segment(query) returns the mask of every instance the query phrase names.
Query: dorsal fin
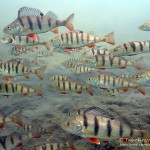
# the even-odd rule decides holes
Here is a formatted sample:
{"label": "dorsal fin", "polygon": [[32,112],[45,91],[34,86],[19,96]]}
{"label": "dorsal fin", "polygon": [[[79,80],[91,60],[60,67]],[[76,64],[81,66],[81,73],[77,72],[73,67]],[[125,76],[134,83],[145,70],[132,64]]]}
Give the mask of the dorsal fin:
{"label": "dorsal fin", "polygon": [[39,9],[27,7],[23,7],[19,9],[18,12],[18,16],[19,18],[25,16],[44,16],[44,15]]}
{"label": "dorsal fin", "polygon": [[92,106],[94,107],[89,107],[89,108],[85,110],[83,114],[90,114],[100,116],[102,116],[113,120],[115,118],[106,111],[98,107],[96,107]]}
{"label": "dorsal fin", "polygon": [[58,20],[58,18],[56,14],[54,12],[50,11],[44,16],[48,16],[54,19]]}

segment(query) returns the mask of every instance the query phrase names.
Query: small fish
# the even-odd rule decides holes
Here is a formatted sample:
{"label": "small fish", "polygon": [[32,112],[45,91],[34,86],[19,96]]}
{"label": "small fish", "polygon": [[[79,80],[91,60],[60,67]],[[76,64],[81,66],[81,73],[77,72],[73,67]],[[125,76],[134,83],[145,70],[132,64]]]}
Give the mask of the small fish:
{"label": "small fish", "polygon": [[41,14],[37,14],[39,13],[39,9],[37,13],[34,8],[33,7],[34,11],[30,11],[33,9],[31,7],[29,13],[31,14],[27,13],[27,9],[28,11],[29,7],[24,8],[24,9],[18,11],[18,18],[10,24],[3,29],[4,33],[15,35],[19,35],[23,36],[33,34],[45,33],[46,32],[51,31],[56,34],[58,33],[58,31],[57,27],[64,26],[65,26],[70,30],[74,30],[71,22],[74,16],[74,14],[72,14],[67,18],[66,19],[61,21],[57,19],[57,16],[52,12],[51,11],[46,14],[47,15],[41,16]]}
{"label": "small fish", "polygon": [[9,122],[12,122],[17,124],[21,127],[23,127],[23,123],[21,119],[22,114],[22,110],[20,111],[13,116],[11,117],[3,115],[5,114],[0,113],[0,129],[5,128],[5,124]]}
{"label": "small fish", "polygon": [[50,131],[48,128],[44,128],[36,123],[31,123],[33,124],[24,124],[23,129],[24,132],[31,138],[36,138],[34,139],[39,138],[41,138],[45,136],[45,135],[50,136],[51,136],[52,132],[51,134]]}
{"label": "small fish", "polygon": [[89,58],[96,55],[110,55],[110,53],[107,49],[99,47],[94,47],[96,48],[93,48],[89,50],[88,50],[81,54],[81,57],[88,58]]}
{"label": "small fish", "polygon": [[77,48],[85,46],[87,46],[91,48],[96,45],[93,44],[100,42],[105,42],[113,45],[115,44],[114,39],[114,33],[112,32],[104,37],[100,37],[96,36],[98,37],[85,33],[69,32],[65,33],[61,33],[63,34],[57,36],[49,41],[49,43],[50,45],[55,47],[58,48],[64,49],[69,48]]}
{"label": "small fish", "polygon": [[56,75],[52,76],[49,76],[48,79],[53,82],[56,83],[60,81],[68,81],[70,79],[66,76],[60,75]]}
{"label": "small fish", "polygon": [[144,85],[137,83],[125,80],[125,79],[119,77],[113,76],[115,75],[104,74],[100,74],[89,78],[85,80],[86,82],[93,86],[102,88],[103,89],[109,89],[120,88],[125,90],[129,88],[133,88],[137,90],[144,95],[146,94],[144,90],[145,89],[143,89],[140,87]]}
{"label": "small fish", "polygon": [[52,52],[45,50],[47,51],[43,50],[39,50],[41,51],[37,51],[36,56],[39,57],[47,57],[52,54],[50,53]]}
{"label": "small fish", "polygon": [[88,113],[86,114],[79,115],[75,117],[74,117],[63,122],[62,126],[61,124],[62,129],[63,129],[66,131],[79,136],[82,137],[86,138],[91,142],[96,144],[100,144],[100,140],[98,139],[111,140],[118,140],[121,138],[144,138],[142,139],[149,138],[150,136],[150,128],[144,129],[146,130],[141,130],[135,129],[129,126],[124,123],[118,121],[114,119],[112,119],[105,117],[102,115],[96,115]]}
{"label": "small fish", "polygon": [[150,31],[150,21],[148,21],[144,23],[137,28],[144,31]]}
{"label": "small fish", "polygon": [[72,63],[72,64],[71,68],[66,68],[69,70],[77,74],[90,73],[88,72],[99,71],[101,70],[95,68],[91,68],[85,65],[79,66],[81,65],[77,65]]}
{"label": "small fish", "polygon": [[89,91],[88,92],[92,97],[93,95],[92,86],[87,87],[76,82],[75,82],[68,80],[64,80],[62,81],[56,82],[52,85],[50,85],[50,89],[55,89],[53,88],[58,89],[56,90],[63,94],[68,94],[66,93],[74,92],[80,94],[82,94],[83,90]]}
{"label": "small fish", "polygon": [[28,88],[27,86],[19,84],[4,83],[0,83],[0,95],[7,96],[7,97],[12,96],[18,94],[24,95],[28,95],[30,93],[35,93],[39,96],[43,96],[43,95],[39,86],[36,88]]}
{"label": "small fish", "polygon": [[149,53],[150,51],[150,41],[134,41],[132,42],[127,42],[111,50],[110,51],[111,54],[117,56],[129,56],[145,53]]}
{"label": "small fish", "polygon": [[19,64],[16,62],[1,62],[0,65],[0,76],[14,77],[17,76],[23,76],[28,79],[29,79],[29,74],[36,74],[42,81],[43,79],[43,74],[46,69],[46,66],[40,67],[42,68],[34,69],[35,70],[28,68],[30,67],[24,66],[26,65]]}
{"label": "small fish", "polygon": [[12,35],[6,34],[2,37],[1,41],[2,43],[11,45],[16,46],[24,46],[22,47],[30,46],[41,45],[45,45],[45,46],[49,51],[49,45],[48,47],[47,42],[41,41],[37,38],[36,37],[24,36]]}
{"label": "small fish", "polygon": [[124,69],[128,66],[133,66],[137,69],[141,70],[143,69],[141,65],[143,58],[144,57],[141,57],[136,60],[132,62],[125,59],[126,58],[121,57],[106,55],[95,55],[95,56],[88,58],[82,60],[82,64],[86,65],[87,66],[92,68],[96,68],[99,69],[97,68],[104,70],[108,69],[112,69],[117,68]]}
{"label": "small fish", "polygon": [[24,138],[21,134],[17,133],[12,133],[12,134],[5,136],[1,136],[0,139],[0,150],[12,150],[13,148],[22,147],[23,145],[23,138]]}
{"label": "small fish", "polygon": [[49,143],[51,142],[43,144],[42,144],[34,146],[28,149],[31,150],[57,150],[66,149],[64,150],[68,149],[75,150],[73,143],[71,142],[56,143]]}
{"label": "small fish", "polygon": [[126,89],[122,88],[124,89],[119,88],[115,88],[113,89],[102,89],[102,91],[100,91],[100,94],[105,95],[116,96],[121,93],[126,92],[128,92],[128,88]]}

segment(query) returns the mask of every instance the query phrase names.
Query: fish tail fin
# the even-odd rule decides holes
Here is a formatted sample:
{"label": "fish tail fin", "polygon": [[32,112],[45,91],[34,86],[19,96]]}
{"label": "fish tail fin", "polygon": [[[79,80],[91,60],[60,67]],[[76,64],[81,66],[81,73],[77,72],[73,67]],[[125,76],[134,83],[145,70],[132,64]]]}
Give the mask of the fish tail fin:
{"label": "fish tail fin", "polygon": [[65,21],[65,26],[71,31],[75,30],[74,29],[72,22],[74,15],[74,13],[72,13]]}
{"label": "fish tail fin", "polygon": [[140,87],[135,87],[135,89],[139,91],[141,94],[146,95],[145,89],[144,89]]}
{"label": "fish tail fin", "polygon": [[32,62],[33,64],[38,65],[37,60],[37,55],[34,60]]}
{"label": "fish tail fin", "polygon": [[86,88],[86,89],[91,96],[93,96],[93,89],[91,84],[90,86]]}
{"label": "fish tail fin", "polygon": [[144,68],[141,66],[143,59],[143,57],[138,58],[136,61],[133,62],[134,67],[138,69],[138,70],[142,70]]}
{"label": "fish tail fin", "polygon": [[16,123],[21,127],[23,127],[23,125],[24,127],[23,122],[21,118],[22,114],[22,110],[19,111],[19,112],[15,114],[12,118],[13,122]]}
{"label": "fish tail fin", "polygon": [[35,88],[35,93],[39,96],[43,97],[43,94],[41,90],[42,85],[39,86]]}
{"label": "fish tail fin", "polygon": [[46,69],[46,66],[43,66],[43,67],[36,69],[34,73],[42,80],[43,80],[43,74]]}
{"label": "fish tail fin", "polygon": [[105,36],[106,39],[105,40],[106,43],[113,45],[115,45],[114,34],[114,32],[112,32]]}

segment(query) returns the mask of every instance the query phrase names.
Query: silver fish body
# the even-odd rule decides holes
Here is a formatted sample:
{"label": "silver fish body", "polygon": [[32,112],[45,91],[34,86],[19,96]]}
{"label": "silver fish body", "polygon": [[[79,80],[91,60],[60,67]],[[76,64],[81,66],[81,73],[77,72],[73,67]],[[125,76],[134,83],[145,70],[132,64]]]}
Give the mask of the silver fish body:
{"label": "silver fish body", "polygon": [[62,21],[58,20],[49,16],[25,16],[19,17],[14,21],[3,29],[4,33],[16,35],[26,35],[40,33],[44,33],[49,31],[57,27],[62,26],[70,26],[72,20],[74,16],[74,14],[71,14],[67,19]]}

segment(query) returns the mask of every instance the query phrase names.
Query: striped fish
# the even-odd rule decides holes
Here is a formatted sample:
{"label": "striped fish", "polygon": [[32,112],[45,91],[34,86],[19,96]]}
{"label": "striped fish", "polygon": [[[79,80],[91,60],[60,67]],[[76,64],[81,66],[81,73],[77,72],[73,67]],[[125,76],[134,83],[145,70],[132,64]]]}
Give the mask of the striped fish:
{"label": "striped fish", "polygon": [[88,83],[93,86],[102,88],[103,89],[109,89],[120,88],[126,90],[129,88],[133,88],[137,90],[144,95],[146,94],[144,90],[141,88],[142,84],[137,83],[125,80],[125,79],[119,77],[113,76],[115,75],[103,74],[99,74],[99,75],[91,77],[85,80]]}
{"label": "striped fish", "polygon": [[137,69],[141,70],[142,68],[141,64],[143,59],[143,57],[141,57],[136,60],[132,62],[125,59],[126,58],[121,57],[106,55],[95,55],[95,56],[85,59],[82,60],[82,64],[83,64],[89,67],[93,68],[97,68],[105,70],[106,69],[110,69],[117,68],[124,69],[128,66],[133,66]]}
{"label": "striped fish", "polygon": [[24,133],[29,134],[27,135],[31,138],[39,138],[44,137],[45,134],[50,137],[52,133],[49,132],[51,131],[47,128],[44,128],[36,123],[32,123],[34,124],[24,124],[23,129]]}
{"label": "striped fish", "polygon": [[96,47],[94,48],[93,48],[89,50],[88,50],[81,54],[81,57],[88,58],[89,58],[96,55],[109,55],[110,53],[107,49],[99,47],[98,48]]}
{"label": "striped fish", "polygon": [[100,71],[100,70],[95,68],[91,68],[87,66],[83,65],[82,66],[75,64],[72,63],[72,64],[71,68],[66,68],[69,70],[73,72],[74,73],[78,74],[87,73],[95,71]]}
{"label": "striped fish", "polygon": [[93,96],[92,86],[87,87],[76,82],[75,82],[68,80],[63,80],[61,81],[53,83],[55,84],[50,85],[50,89],[58,89],[56,90],[63,94],[68,94],[66,93],[74,92],[79,94],[83,94],[82,93],[83,90],[87,90],[90,95]]}
{"label": "striped fish", "polygon": [[20,147],[23,146],[22,142],[24,137],[20,134],[16,133],[13,133],[7,136],[1,136],[0,139],[0,150],[11,150],[16,147]]}
{"label": "striped fish", "polygon": [[[92,114],[82,114],[84,115],[79,115],[63,122],[62,127],[64,130],[69,132],[85,138],[93,138],[107,140],[114,140],[122,138],[150,138],[150,128],[149,128],[145,130],[141,130],[135,129],[129,126],[114,119],[112,121],[112,119],[101,116],[94,115]],[[100,143],[101,142],[97,143],[100,144]]]}
{"label": "striped fish", "polygon": [[14,117],[6,116],[4,114],[0,113],[0,129],[3,128],[5,128],[5,124],[9,122],[12,122],[17,124],[21,127],[23,127],[23,123],[21,119],[22,111],[20,111],[13,116]]}
{"label": "striped fish", "polygon": [[74,14],[72,14],[65,20],[60,20],[56,19],[50,15],[52,13],[47,13],[47,15],[43,16],[25,16],[19,17],[14,21],[3,29],[4,33],[15,35],[21,35],[23,36],[32,34],[36,34],[48,32],[48,31],[53,30],[57,27],[64,26],[66,26],[69,30],[73,30],[73,26],[71,22],[74,16]]}
{"label": "striped fish", "polygon": [[16,46],[24,46],[22,47],[30,46],[41,45],[45,45],[45,46],[49,51],[49,46],[47,42],[41,41],[38,39],[31,38],[27,36],[15,35],[6,34],[2,37],[1,41],[2,43],[11,45]]}
{"label": "striped fish", "polygon": [[128,55],[127,56],[140,54],[145,53],[149,53],[150,51],[150,41],[135,41],[131,42],[127,42],[111,50],[110,51],[111,54],[117,56],[124,56]]}
{"label": "striped fish", "polygon": [[60,75],[55,75],[53,76],[49,76],[48,79],[53,82],[56,83],[60,81],[66,81],[70,79],[66,76]]}
{"label": "striped fish", "polygon": [[65,142],[61,143],[48,143],[34,146],[31,148],[28,149],[31,150],[59,150],[66,149],[64,150],[70,149],[75,150],[74,145],[72,143],[68,142]]}
{"label": "striped fish", "polygon": [[39,50],[36,54],[37,57],[47,57],[52,54],[51,53],[50,51],[41,50],[40,52]]}
{"label": "striped fish", "polygon": [[64,48],[62,49],[71,48],[77,48],[85,46],[87,46],[91,47],[92,44],[100,42],[105,42],[113,45],[115,44],[114,37],[114,33],[112,32],[109,34],[103,37],[95,36],[91,35],[87,33],[68,32],[66,33],[62,33],[62,34],[57,36],[49,41],[50,45],[51,45],[57,48]]}
{"label": "striped fish", "polygon": [[28,88],[27,86],[19,84],[4,83],[1,83],[0,86],[0,95],[7,96],[12,96],[18,94],[24,95],[28,95],[30,93],[35,93],[39,96],[43,96],[42,92],[41,91],[40,87],[34,88]]}
{"label": "striped fish", "polygon": [[3,76],[12,77],[19,76],[23,76],[27,78],[27,79],[29,78],[29,74],[36,74],[42,81],[43,79],[43,74],[46,69],[46,66],[40,67],[42,68],[35,69],[33,70],[26,66],[22,64],[18,64],[17,62],[1,62],[0,65],[0,75]]}

